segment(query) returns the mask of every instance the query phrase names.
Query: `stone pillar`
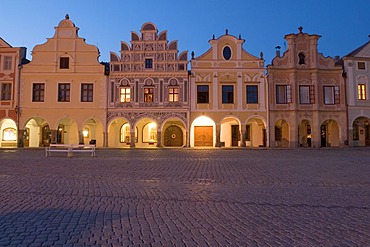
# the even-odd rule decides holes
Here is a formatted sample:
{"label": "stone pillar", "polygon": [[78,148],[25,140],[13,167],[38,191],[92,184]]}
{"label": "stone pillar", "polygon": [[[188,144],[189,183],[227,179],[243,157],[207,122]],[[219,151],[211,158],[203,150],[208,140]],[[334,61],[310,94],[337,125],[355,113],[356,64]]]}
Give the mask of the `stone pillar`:
{"label": "stone pillar", "polygon": [[157,147],[162,147],[161,138],[161,131],[159,130],[157,130]]}
{"label": "stone pillar", "polygon": [[24,143],[23,141],[24,135],[24,130],[20,129],[18,129],[17,136],[17,147],[24,147]]}
{"label": "stone pillar", "polygon": [[246,141],[245,137],[246,131],[246,127],[245,125],[241,125],[241,130],[240,135],[241,145],[239,146],[244,147],[246,147]]}
{"label": "stone pillar", "polygon": [[215,147],[221,147],[220,137],[221,129],[221,125],[217,124],[216,125],[216,142]]}
{"label": "stone pillar", "polygon": [[56,143],[57,135],[57,130],[53,129],[51,129],[50,132],[51,132],[50,135],[50,143],[54,143],[55,144]]}
{"label": "stone pillar", "polygon": [[130,147],[133,148],[135,147],[135,130],[132,130],[131,128],[130,133]]}

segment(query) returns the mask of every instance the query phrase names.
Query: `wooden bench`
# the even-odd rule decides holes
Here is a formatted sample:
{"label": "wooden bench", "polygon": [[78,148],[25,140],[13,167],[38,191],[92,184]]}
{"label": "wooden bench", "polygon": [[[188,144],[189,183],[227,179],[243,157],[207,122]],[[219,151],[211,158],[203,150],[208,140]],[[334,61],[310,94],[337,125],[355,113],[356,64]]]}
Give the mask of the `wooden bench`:
{"label": "wooden bench", "polygon": [[52,152],[63,152],[67,153],[67,157],[72,157],[74,152],[89,152],[91,153],[91,157],[95,157],[95,145],[72,144],[71,144],[50,144],[48,148],[47,146],[45,150],[45,155],[46,157],[50,156]]}

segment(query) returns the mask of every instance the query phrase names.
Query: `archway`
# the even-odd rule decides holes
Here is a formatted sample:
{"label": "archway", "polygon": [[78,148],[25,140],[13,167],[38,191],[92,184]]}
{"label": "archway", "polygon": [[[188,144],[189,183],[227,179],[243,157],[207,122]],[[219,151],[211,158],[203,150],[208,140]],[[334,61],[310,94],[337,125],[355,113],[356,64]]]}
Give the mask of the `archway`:
{"label": "archway", "polygon": [[26,124],[24,131],[24,137],[23,139],[24,147],[43,147],[48,146],[51,142],[51,132],[49,124],[42,118],[38,117],[34,117],[29,120]]}
{"label": "archway", "polygon": [[302,147],[311,147],[312,145],[312,139],[311,126],[309,121],[307,120],[302,120],[299,126],[298,132],[298,136],[299,146]]}
{"label": "archway", "polygon": [[352,126],[353,130],[352,134],[353,142],[353,146],[370,146],[370,119],[365,117],[357,117],[353,122]]}
{"label": "archway", "polygon": [[7,118],[0,121],[0,147],[17,147],[17,140],[18,136],[16,123],[11,119]]}
{"label": "archway", "polygon": [[340,143],[340,132],[339,127],[336,121],[331,119],[330,119],[323,122],[320,129],[321,139],[321,147],[338,147]]}
{"label": "archway", "polygon": [[[108,147],[130,147],[131,145],[131,125],[127,119],[120,117],[122,118],[117,118],[113,120],[109,123],[108,130]],[[133,144],[138,142],[138,132],[136,127],[135,130],[135,140],[133,140]]]}
{"label": "archway", "polygon": [[279,120],[275,123],[275,146],[278,147],[289,147],[289,124],[283,119]]}
{"label": "archway", "polygon": [[77,124],[73,119],[69,118],[65,118],[61,120],[60,120],[57,125],[55,142],[57,143],[64,144],[78,144],[80,143],[79,136],[79,132]]}
{"label": "archway", "polygon": [[191,126],[190,146],[193,147],[213,147],[215,142],[215,137],[216,127],[215,123],[211,118],[204,116],[200,116],[194,120]]}
{"label": "archway", "polygon": [[156,147],[157,144],[159,140],[160,136],[158,136],[158,126],[156,122],[152,119],[148,118],[143,118],[137,122],[136,127],[138,131],[138,141],[136,146],[139,147]]}
{"label": "archway", "polygon": [[91,118],[85,122],[82,132],[83,140],[84,144],[94,144],[98,147],[102,147],[104,144],[104,129],[103,125],[99,120]]}
{"label": "archway", "polygon": [[264,122],[261,118],[257,117],[253,117],[247,120],[246,127],[245,138],[247,147],[265,147],[267,142],[267,139],[266,126]]}
{"label": "archway", "polygon": [[162,129],[164,130],[163,139],[163,143],[165,147],[181,147],[185,145],[186,143],[186,129],[183,123],[179,120],[175,118],[171,119],[168,119],[164,124]]}
{"label": "archway", "polygon": [[225,117],[221,123],[220,136],[220,138],[221,146],[230,147],[235,147],[240,146],[240,124],[239,120],[234,117]]}

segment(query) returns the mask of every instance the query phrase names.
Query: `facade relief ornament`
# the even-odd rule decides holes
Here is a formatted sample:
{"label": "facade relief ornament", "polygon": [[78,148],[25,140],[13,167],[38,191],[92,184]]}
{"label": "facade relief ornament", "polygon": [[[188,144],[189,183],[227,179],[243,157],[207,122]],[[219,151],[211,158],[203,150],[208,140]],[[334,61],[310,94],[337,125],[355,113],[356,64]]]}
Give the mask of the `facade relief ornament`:
{"label": "facade relief ornament", "polygon": [[220,77],[220,81],[223,82],[235,82],[237,81],[237,77],[236,74],[233,74],[228,73],[224,74],[221,74]]}

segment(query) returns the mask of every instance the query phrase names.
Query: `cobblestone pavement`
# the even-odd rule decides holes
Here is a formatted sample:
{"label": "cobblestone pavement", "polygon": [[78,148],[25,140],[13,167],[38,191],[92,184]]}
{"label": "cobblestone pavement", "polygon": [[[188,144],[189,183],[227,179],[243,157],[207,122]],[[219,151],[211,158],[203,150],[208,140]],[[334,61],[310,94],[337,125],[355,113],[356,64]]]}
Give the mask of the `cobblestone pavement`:
{"label": "cobblestone pavement", "polygon": [[257,150],[235,149],[154,149],[150,150],[133,149],[97,149],[97,157],[92,158],[87,154],[79,153],[70,158],[63,154],[54,154],[50,157],[44,157],[44,149],[0,149],[0,246],[370,246],[370,148],[357,149],[337,149]]}

